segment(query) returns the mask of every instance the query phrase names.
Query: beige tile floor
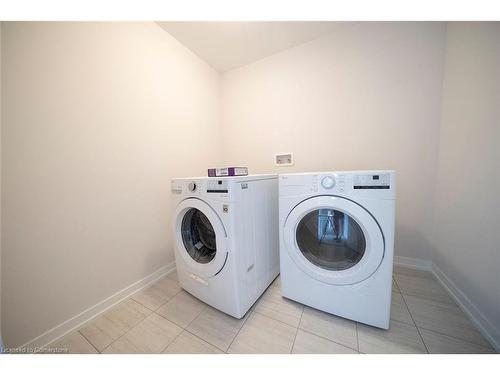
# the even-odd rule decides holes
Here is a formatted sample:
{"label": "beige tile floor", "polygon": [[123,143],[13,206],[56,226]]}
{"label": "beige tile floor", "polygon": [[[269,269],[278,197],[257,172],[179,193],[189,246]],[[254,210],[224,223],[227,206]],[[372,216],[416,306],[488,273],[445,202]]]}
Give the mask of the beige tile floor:
{"label": "beige tile floor", "polygon": [[395,267],[390,330],[382,330],[325,313],[281,297],[278,277],[242,320],[235,319],[214,309],[180,289],[175,271],[162,279],[76,331],[67,335],[48,347],[67,349],[71,353],[214,353],[337,353],[341,354],[362,353],[495,353],[492,348],[430,273]]}

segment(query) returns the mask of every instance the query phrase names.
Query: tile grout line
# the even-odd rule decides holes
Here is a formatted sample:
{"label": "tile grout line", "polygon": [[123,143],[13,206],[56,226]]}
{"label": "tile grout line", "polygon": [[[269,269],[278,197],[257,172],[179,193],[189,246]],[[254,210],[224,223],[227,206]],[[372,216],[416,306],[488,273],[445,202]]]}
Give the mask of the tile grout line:
{"label": "tile grout line", "polygon": [[92,344],[88,338],[81,332],[78,330],[77,329],[77,333],[81,335],[85,341],[86,341],[96,350],[97,354],[101,354],[101,353],[94,344]]}
{"label": "tile grout line", "polygon": [[227,353],[215,345],[211,343],[199,336],[192,332],[187,330],[187,328],[182,330],[192,335],[206,343],[211,346],[215,348],[225,354],[229,354]]}
{"label": "tile grout line", "polygon": [[[437,331],[433,329],[418,326],[415,322],[415,326],[416,326],[418,330],[423,329],[423,330],[432,332],[436,334],[440,335],[457,340],[461,341],[465,343],[474,345],[479,346],[483,348],[489,349],[493,348],[490,346],[486,346],[470,340],[469,339],[465,339],[461,337],[454,336],[450,334]],[[433,302],[440,303],[437,301],[431,300],[426,298],[409,294],[408,296],[413,298],[417,298],[425,301],[428,302],[435,303]],[[479,332],[480,336],[484,339],[486,340],[483,335]],[[402,294],[403,298],[404,300],[404,294]],[[471,321],[467,318],[469,322]],[[408,309],[410,311],[409,306]],[[405,303],[406,305],[406,300]],[[411,311],[410,314],[411,316]]]}
{"label": "tile grout line", "polygon": [[[194,318],[187,324],[185,328],[181,327],[182,329],[181,333],[169,344],[165,347],[161,353],[163,353],[169,346],[175,342],[180,335],[184,332],[186,332],[198,338],[211,346],[212,346],[220,350],[221,349],[212,344],[204,339],[189,331],[186,329],[207,309],[208,305],[204,306],[202,310],[198,313],[198,315]],[[158,314],[169,321],[171,321],[169,319],[159,314]]]}
{"label": "tile grout line", "polygon": [[[125,300],[120,303],[112,309],[105,311],[105,312],[89,321],[84,325],[76,330],[78,332],[96,349],[99,354],[103,353],[91,342],[91,341],[82,331],[82,330],[90,325],[95,321],[101,318],[103,318],[115,325],[115,322],[114,322],[106,316],[110,312],[114,311],[124,304],[127,300]],[[101,350],[105,350],[108,347],[114,342],[123,336],[124,335],[120,335],[116,340],[112,340],[112,342],[104,348]],[[151,312],[153,311],[140,303],[134,300],[137,303]],[[96,327],[98,330],[104,334],[103,330],[98,327]],[[137,323],[138,324],[144,320],[145,318],[142,319],[142,320]],[[133,299],[130,295],[129,299],[133,300]],[[136,326],[134,324],[134,326],[132,328]],[[127,330],[125,333],[128,332]]]}
{"label": "tile grout line", "polygon": [[[415,295],[408,294],[404,293],[397,283],[395,277],[394,280],[399,289],[400,289],[401,293],[400,293],[406,306],[412,320],[423,341],[420,330],[422,329],[428,331],[450,338],[458,340],[463,342],[481,347],[487,349],[491,349],[491,346],[487,346],[459,337],[427,328],[421,327],[417,325],[413,317],[409,307],[406,301],[405,296],[409,296],[411,297],[420,299],[426,302],[435,303],[441,303],[449,306],[449,302],[442,302],[427,298],[423,296]],[[433,280],[437,281],[434,275],[432,275]],[[481,333],[481,337],[485,338],[484,337]],[[424,343],[427,350],[427,345]],[[445,291],[448,296],[450,295]],[[418,275],[414,277],[419,277]],[[470,320],[467,318],[468,322]]]}
{"label": "tile grout line", "polygon": [[156,354],[163,354],[163,353],[171,344],[175,342],[180,335],[186,330],[173,322],[172,322],[166,318],[154,312],[157,316],[166,320],[171,323],[180,328],[180,330],[178,334],[172,339],[173,340],[164,346],[158,353],[153,353]]}
{"label": "tile grout line", "polygon": [[360,352],[359,339],[358,326],[358,322],[355,322],[356,339],[357,343],[357,349],[358,353]]}
{"label": "tile grout line", "polygon": [[[309,334],[336,344],[340,346],[342,346],[350,350],[358,351],[359,353],[359,350],[353,348],[341,343],[315,333],[303,328],[298,328],[301,330]],[[343,319],[345,319],[344,317]]]}
{"label": "tile grout line", "polygon": [[165,353],[165,349],[166,351],[171,345],[175,343],[182,334],[183,333],[187,330],[183,329],[182,329],[180,333],[169,343],[157,354],[167,354],[169,353]]}
{"label": "tile grout line", "polygon": [[[178,295],[183,291],[182,287],[180,287],[180,285],[177,281],[170,279],[168,280],[174,281],[179,285],[179,289],[181,290],[178,291],[171,297],[162,304],[155,309],[151,311],[155,312],[158,311],[160,308],[171,301]],[[165,278],[168,278],[168,274],[167,277]]]}
{"label": "tile grout line", "polygon": [[[238,330],[238,331],[231,341],[227,349],[228,350],[223,350],[217,346],[209,342],[192,332],[187,329],[205,310],[210,307],[209,305],[205,306],[195,318],[188,324],[183,330],[193,335],[208,344],[220,350],[225,354],[231,354],[227,352],[231,346],[243,327],[244,327],[250,317],[251,314],[255,313],[259,314],[253,310],[253,309],[259,301],[260,296],[249,309],[245,315],[248,314],[248,315],[245,319],[244,323],[242,325]],[[266,293],[269,288],[271,287],[274,282],[279,276],[274,279],[272,283],[266,289],[262,294]],[[268,317],[264,314],[260,314],[264,316]]]}
{"label": "tile grout line", "polygon": [[477,346],[486,349],[492,349],[492,347],[489,347],[479,344],[476,342],[469,341],[462,338],[443,333],[432,329],[421,327],[415,326],[419,330],[428,331],[441,336],[463,342],[463,343]]}
{"label": "tile grout line", "polygon": [[[134,325],[124,332],[124,333],[114,340],[100,351],[97,352],[101,353],[101,354],[114,343],[120,339],[137,326],[153,313],[157,310],[153,310],[146,306],[142,303],[138,301],[133,298],[136,294],[142,292],[140,291],[136,293],[135,292],[132,296],[128,297],[149,311],[150,313],[143,318]],[[105,314],[101,316],[113,322],[108,318],[105,315]],[[171,297],[168,301],[164,302],[166,303],[171,299],[174,297]],[[157,283],[155,282],[151,287],[152,286]],[[162,305],[160,307],[164,305],[162,303]],[[164,278],[160,279],[161,280]]]}
{"label": "tile grout line", "polygon": [[[395,293],[400,295],[403,300],[403,301],[413,323],[413,325],[405,321],[399,320],[396,318],[390,317],[390,321],[395,321],[402,324],[407,325],[411,327],[416,327],[416,324],[411,316],[409,309],[403,297],[402,291],[401,291],[397,285],[395,278],[393,278],[393,281],[396,285],[398,289],[397,291],[392,291],[393,295]],[[392,314],[392,305],[391,307],[391,316]],[[391,297],[391,303],[392,301],[392,295]]]}
{"label": "tile grout line", "polygon": [[[104,347],[100,353],[103,354],[104,350],[105,350],[109,347],[114,343],[120,339],[124,336],[135,327],[141,323],[143,321],[149,316],[152,314],[148,314],[150,315],[147,315],[139,321],[134,325],[127,330],[121,335],[117,338],[111,342],[111,343]],[[112,322],[111,320],[106,317],[105,318],[111,321]],[[147,310],[149,310],[153,313],[154,312],[149,309]],[[143,307],[145,307],[144,305]]]}
{"label": "tile grout line", "polygon": [[211,343],[199,336],[194,333],[189,331],[186,329],[183,330],[190,334],[201,340],[211,346],[215,348],[225,354],[228,354],[215,345]]}
{"label": "tile grout line", "polygon": [[[271,319],[277,322],[282,323],[289,326],[293,328],[299,328],[302,317],[304,310],[305,305],[301,303],[287,298],[282,296],[280,291],[281,298],[289,303],[291,302],[298,305],[302,308],[301,310],[301,314],[299,319],[299,323],[296,327],[291,324],[288,323],[280,320],[261,311],[256,311],[253,307],[256,307],[258,303],[264,301],[264,299],[259,298],[254,304],[252,307],[253,308],[252,312],[253,312]],[[279,309],[269,308],[269,310],[271,310],[275,312],[281,313],[285,315],[293,317],[293,315],[280,311]],[[262,296],[263,297],[264,295],[268,290],[266,289]],[[275,286],[274,288],[275,288],[279,289],[280,288]]]}
{"label": "tile grout line", "polygon": [[182,335],[182,333],[186,331],[184,328],[182,328],[179,334],[175,336],[173,340],[169,343],[158,353],[155,354],[167,354],[169,353],[164,353],[170,346],[176,342],[178,338]]}
{"label": "tile grout line", "polygon": [[[311,331],[306,328],[302,328],[302,330],[308,333],[327,340],[334,343],[345,347],[349,349],[359,351],[359,350],[348,346],[344,344],[339,342],[317,333]],[[332,314],[326,313],[328,314],[338,318],[352,322],[355,324],[358,324],[355,321],[345,318]],[[309,306],[304,305],[304,310]],[[318,311],[327,313],[321,310],[318,310]]]}
{"label": "tile grout line", "polygon": [[[493,347],[489,347],[479,344],[475,342],[468,341],[462,338],[461,338],[440,332],[427,328],[421,327],[417,327],[418,331],[419,330],[427,331],[440,336],[445,336],[443,337],[459,341],[465,344],[468,344],[474,346],[480,347],[480,348],[493,350],[494,353],[498,354]],[[435,353],[438,354],[445,354],[443,353]],[[475,354],[473,353],[468,353],[471,354]]]}
{"label": "tile grout line", "polygon": [[[309,330],[306,328],[298,328],[306,332],[315,336],[326,340],[342,346],[351,350],[359,351],[357,349],[347,346],[347,345],[331,339],[327,337],[321,335],[315,332],[313,332]],[[353,321],[346,318],[335,316],[337,315],[330,314],[341,319],[347,320],[351,321],[356,324],[357,323]],[[303,305],[306,307],[308,306]]]}
{"label": "tile grout line", "polygon": [[[106,346],[101,350],[97,349],[98,353],[102,354],[102,350],[103,351],[115,341],[121,337],[123,335],[120,335],[116,340],[112,340],[111,343]],[[112,323],[112,324],[116,324],[114,322],[105,316],[105,314],[104,314],[99,317],[95,319],[98,319],[103,318]],[[79,330],[79,331],[85,339],[91,343],[91,340],[85,336],[85,334]],[[107,334],[105,334],[103,330],[98,327],[95,327],[99,330],[98,331],[107,336]],[[92,323],[93,322],[90,322],[83,327],[80,328],[83,329]]]}
{"label": "tile grout line", "polygon": [[187,330],[187,327],[191,325],[191,323],[195,320],[205,311],[208,306],[202,301],[197,299],[197,300],[205,305],[192,320],[187,323],[186,327],[182,327],[180,326],[176,323],[172,321],[165,316],[159,313],[158,312],[159,309],[172,301],[175,296],[176,296],[182,292],[184,290],[182,290],[178,293],[168,301],[166,302],[157,309],[154,312],[158,315],[166,319],[175,324],[184,330]]}
{"label": "tile grout line", "polygon": [[295,344],[298,333],[302,318],[304,310],[304,306],[302,306],[301,315],[299,319],[299,322],[297,328],[296,326],[296,331],[292,345],[290,352],[290,354],[292,354]]}
{"label": "tile grout line", "polygon": [[[187,331],[187,329],[186,329],[193,321],[197,319],[206,308],[207,307],[203,307],[196,317],[191,320],[186,326],[187,327],[181,327],[164,316],[156,312],[157,311],[163,306],[172,300],[179,294],[183,291],[182,287],[181,290],[171,299],[160,306],[154,313],[181,328],[181,330],[179,334],[168,344],[160,351],[160,354],[168,354],[163,352],[174,343],[181,336],[183,332],[186,332],[192,334],[191,332]],[[206,341],[193,334],[193,335],[206,342]]]}
{"label": "tile grout line", "polygon": [[[160,353],[156,353],[156,354],[160,354],[164,350],[181,334],[184,329],[173,322],[162,316],[154,311],[151,311],[151,314],[148,315],[132,327],[130,328],[123,334],[103,349],[103,351],[112,345],[112,344],[120,339],[148,318],[154,314],[161,318],[166,320],[170,323],[173,324],[181,329],[180,333],[176,335],[172,341],[164,347]],[[133,342],[129,343],[131,344],[139,350],[137,351],[141,350],[141,349],[137,347]]]}
{"label": "tile grout line", "polygon": [[[164,305],[170,301],[176,296],[183,290],[178,281],[173,279],[168,276],[170,273],[165,276],[157,280],[146,288],[139,291],[131,295],[129,298],[133,300],[137,303],[149,310],[155,312]],[[150,307],[146,306],[141,302],[135,299],[134,297],[138,294],[154,286],[160,281],[165,279],[168,279],[178,284],[180,290],[176,292],[176,293],[163,303],[155,309],[151,309]],[[163,294],[167,294],[164,291],[160,289],[160,290]]]}
{"label": "tile grout line", "polygon": [[[300,315],[299,323],[297,327],[294,327],[293,325],[286,323],[260,312],[254,310],[253,312],[266,317],[277,322],[287,325],[292,328],[296,328],[297,330],[292,347],[292,352],[293,350],[293,345],[294,347],[296,337],[300,328],[300,324],[305,310],[306,305],[297,302],[301,307],[302,305],[301,317]],[[315,336],[320,338],[325,339],[338,345],[345,347],[345,348],[359,352],[359,342],[358,345],[358,350],[338,342],[322,336],[307,330],[308,329],[301,329],[304,331]],[[357,335],[357,327],[356,329],[356,337]],[[346,318],[341,318],[344,319]]]}
{"label": "tile grout line", "polygon": [[[268,315],[262,312],[253,310],[252,312],[270,319],[276,322],[278,322],[286,325],[292,328],[297,328],[300,326],[295,326],[286,322],[284,322]],[[302,311],[300,319],[302,318],[303,308]],[[282,313],[284,314],[292,316],[291,314]],[[281,312],[277,310],[276,310],[272,310],[274,311]],[[300,321],[299,319],[299,323],[300,325]]]}
{"label": "tile grout line", "polygon": [[253,311],[249,311],[251,310],[247,311],[248,316],[246,317],[244,322],[238,330],[238,331],[234,337],[233,338],[226,351],[225,352],[226,354],[230,354],[228,351],[235,340],[236,338],[239,334],[243,327],[247,324],[248,320],[251,317],[249,316],[255,312]]}
{"label": "tile grout line", "polygon": [[186,332],[195,336],[200,339],[206,343],[219,349],[214,345],[199,337],[193,333],[187,330],[187,327],[195,320],[200,316],[202,312],[206,310],[207,306],[206,306],[200,311],[196,317],[192,319],[186,327],[186,328],[180,326],[166,317],[156,312],[161,308],[161,307],[172,300],[178,294],[182,292],[182,288],[176,295],[169,300],[167,301],[154,311],[153,310],[153,314],[155,314],[180,328],[181,330],[178,335],[176,335],[174,339],[161,350],[159,354],[165,354],[167,353],[163,353],[166,349],[178,339],[183,332]]}
{"label": "tile grout line", "polygon": [[[151,314],[150,314],[145,317],[135,325],[132,327],[121,336],[115,340],[104,349],[102,350],[104,350],[110,346],[115,342],[125,335],[145,320],[150,316],[154,314],[168,321],[178,327],[181,328],[181,332],[176,336],[174,338],[171,343],[167,344],[160,352],[161,353],[181,334],[184,329],[173,322],[167,319],[156,312],[158,310],[164,305],[170,301],[182,291],[181,287],[180,290],[171,297],[157,308],[153,310],[144,305],[140,302],[133,299],[133,295],[132,297],[129,297],[139,304],[150,311],[151,311]],[[165,279],[163,278],[159,280],[158,281]],[[168,275],[165,277],[166,278],[168,278]],[[168,279],[174,281],[176,280]],[[153,287],[156,283],[152,285]],[[136,347],[134,344],[133,345]]]}
{"label": "tile grout line", "polygon": [[194,336],[208,344],[213,347],[221,351],[222,353],[227,354],[229,354],[214,344],[211,343],[203,338],[199,336],[195,333],[188,330],[189,326],[205,311],[209,308],[211,308],[211,306],[210,305],[206,305],[203,309],[198,315],[197,317],[192,320],[184,330],[185,331],[190,334]]}
{"label": "tile grout line", "polygon": [[407,303],[404,297],[404,295],[396,280],[396,278],[394,278],[394,282],[395,282],[399,290],[401,291],[401,295],[409,314],[414,324],[418,334],[422,342],[427,353],[430,354],[429,350],[420,332],[419,328],[416,323],[411,312]]}

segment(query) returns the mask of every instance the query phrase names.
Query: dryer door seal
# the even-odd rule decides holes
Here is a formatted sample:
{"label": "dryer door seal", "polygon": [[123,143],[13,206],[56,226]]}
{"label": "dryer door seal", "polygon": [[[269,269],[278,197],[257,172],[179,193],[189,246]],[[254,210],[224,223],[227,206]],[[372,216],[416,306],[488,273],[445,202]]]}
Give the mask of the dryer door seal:
{"label": "dryer door seal", "polygon": [[197,198],[188,198],[179,204],[175,212],[175,231],[176,253],[182,260],[191,272],[201,277],[206,278],[214,276],[219,273],[225,264],[227,257],[227,235],[222,222],[214,210],[205,202]]}
{"label": "dryer door seal", "polygon": [[383,234],[376,220],[368,211],[358,204],[348,199],[335,196],[316,196],[308,199],[298,204],[290,213],[285,221],[283,236],[287,252],[300,269],[317,280],[334,285],[349,285],[361,282],[369,277],[377,270],[383,259],[385,246]]}

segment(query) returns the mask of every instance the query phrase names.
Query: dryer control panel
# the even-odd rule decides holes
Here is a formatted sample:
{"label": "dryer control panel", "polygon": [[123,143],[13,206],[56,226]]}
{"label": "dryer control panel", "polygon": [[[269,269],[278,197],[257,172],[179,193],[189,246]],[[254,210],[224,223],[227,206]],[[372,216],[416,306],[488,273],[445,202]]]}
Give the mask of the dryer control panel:
{"label": "dryer control panel", "polygon": [[373,174],[363,174],[355,175],[353,181],[353,189],[390,189],[390,175],[387,173],[377,174]]}
{"label": "dryer control panel", "polygon": [[373,170],[371,171],[356,171],[326,172],[295,174],[286,174],[280,175],[279,184],[280,196],[315,195],[334,195],[345,196],[368,197],[384,199],[394,199],[395,195],[395,172],[387,170]]}

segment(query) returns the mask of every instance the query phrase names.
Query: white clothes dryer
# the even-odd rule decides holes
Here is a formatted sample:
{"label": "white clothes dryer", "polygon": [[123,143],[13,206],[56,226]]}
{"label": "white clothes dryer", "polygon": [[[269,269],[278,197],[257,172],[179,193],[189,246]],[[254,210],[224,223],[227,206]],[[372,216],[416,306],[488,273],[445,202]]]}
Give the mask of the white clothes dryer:
{"label": "white clothes dryer", "polygon": [[326,172],[279,175],[280,245],[281,285],[283,296],[323,311],[381,328],[389,329],[391,300],[395,216],[395,171],[351,171],[347,172]]}

